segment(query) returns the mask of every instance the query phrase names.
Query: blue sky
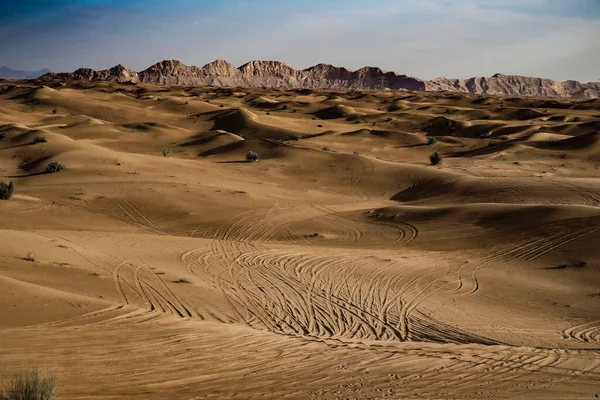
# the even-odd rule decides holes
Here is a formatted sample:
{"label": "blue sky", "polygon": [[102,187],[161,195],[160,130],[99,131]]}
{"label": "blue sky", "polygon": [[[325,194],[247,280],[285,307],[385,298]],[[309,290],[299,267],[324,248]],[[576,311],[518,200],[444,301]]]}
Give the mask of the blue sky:
{"label": "blue sky", "polygon": [[49,68],[54,71],[74,70],[79,67],[107,68],[119,63],[139,71],[160,60],[175,58],[189,65],[203,65],[215,59],[225,59],[237,66],[255,58],[284,61],[296,68],[305,68],[322,61],[354,69],[370,65],[426,79],[442,76],[453,77],[488,76],[497,72],[561,79],[600,80],[600,0],[275,0],[0,0],[0,64],[19,69]]}

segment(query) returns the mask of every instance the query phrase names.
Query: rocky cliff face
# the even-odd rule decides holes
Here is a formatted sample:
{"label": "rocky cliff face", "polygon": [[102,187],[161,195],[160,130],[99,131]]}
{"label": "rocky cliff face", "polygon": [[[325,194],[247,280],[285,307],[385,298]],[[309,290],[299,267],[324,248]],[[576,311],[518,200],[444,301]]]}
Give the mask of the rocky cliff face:
{"label": "rocky cliff face", "polygon": [[139,78],[138,73],[120,64],[107,70],[96,70],[89,68],[81,68],[71,73],[46,73],[37,79],[47,81],[53,80],[76,81],[107,81],[124,83],[125,82],[139,82]]}
{"label": "rocky cliff face", "polygon": [[582,98],[600,98],[600,82],[582,83],[575,81],[560,82],[547,79],[497,74],[491,77],[476,77],[468,79],[457,79],[439,78],[429,81],[425,81],[392,72],[385,72],[378,68],[366,67],[353,71],[328,64],[319,64],[303,70],[296,70],[284,63],[275,61],[251,61],[238,68],[223,60],[217,60],[202,67],[188,66],[176,60],[163,60],[138,73],[123,66],[119,65],[107,70],[96,71],[88,68],[79,69],[71,73],[49,73],[37,78],[41,80],[67,80],[129,82],[197,86],[202,85],[260,87],[303,88],[314,89],[326,88],[335,89],[380,89],[384,87],[392,90],[445,91],[480,94],[551,96]]}
{"label": "rocky cliff face", "polygon": [[491,77],[481,77],[466,79],[457,79],[439,78],[426,82],[426,90],[431,91],[450,91],[465,92],[481,94],[500,94],[520,96],[553,96],[583,98],[596,98],[600,97],[600,82],[592,82],[586,84],[571,80],[563,82],[546,79],[513,75],[496,74]]}

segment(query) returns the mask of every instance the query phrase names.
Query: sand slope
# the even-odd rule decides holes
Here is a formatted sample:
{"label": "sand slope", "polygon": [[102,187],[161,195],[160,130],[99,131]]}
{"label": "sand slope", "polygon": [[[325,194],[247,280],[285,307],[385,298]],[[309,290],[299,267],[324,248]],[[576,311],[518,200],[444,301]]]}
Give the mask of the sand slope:
{"label": "sand slope", "polygon": [[[0,130],[8,133],[0,142],[0,181],[14,180],[17,194],[11,201],[0,201],[0,358],[0,377],[9,374],[21,363],[32,360],[57,373],[62,398],[240,398],[355,398],[592,398],[600,392],[600,108],[597,102],[570,102],[452,94],[193,88],[98,82],[50,86],[0,84]],[[66,169],[57,174],[44,174],[47,163],[64,162]],[[428,156],[437,150],[444,158],[440,166],[430,166]],[[261,153],[258,163],[243,162],[248,150]],[[44,136],[48,142],[31,144],[36,136]],[[36,261],[24,259],[32,251]]]}

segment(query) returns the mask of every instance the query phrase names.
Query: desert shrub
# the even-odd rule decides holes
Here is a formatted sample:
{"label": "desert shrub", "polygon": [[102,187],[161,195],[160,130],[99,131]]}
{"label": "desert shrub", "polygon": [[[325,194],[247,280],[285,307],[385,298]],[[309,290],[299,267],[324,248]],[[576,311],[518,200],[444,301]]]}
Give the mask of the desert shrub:
{"label": "desert shrub", "polygon": [[353,154],[356,155],[360,155],[360,152],[358,151],[353,151]]}
{"label": "desert shrub", "polygon": [[187,284],[191,284],[192,282],[184,278],[180,278],[180,279],[173,281],[173,283],[180,283]]}
{"label": "desert shrub", "polygon": [[59,162],[54,161],[47,166],[45,170],[46,173],[56,173],[64,169],[65,167],[65,165]]}
{"label": "desert shrub", "polygon": [[429,137],[427,143],[428,145],[432,145],[436,143],[438,142],[436,141],[438,141],[436,137]]}
{"label": "desert shrub", "polygon": [[443,159],[439,152],[435,152],[429,156],[430,161],[432,165],[437,165],[442,162],[442,158]]}
{"label": "desert shrub", "polygon": [[260,156],[259,154],[253,151],[248,151],[245,158],[247,162],[254,162],[258,160]]}
{"label": "desert shrub", "polygon": [[580,122],[580,117],[574,117],[572,121],[573,122],[578,123],[576,122]]}
{"label": "desert shrub", "polygon": [[303,138],[299,135],[295,135],[292,137],[294,138],[292,139],[297,141],[302,139]]}
{"label": "desert shrub", "polygon": [[318,124],[317,127],[321,128],[324,126],[322,124]]}
{"label": "desert shrub", "polygon": [[270,115],[270,112],[266,112],[266,115]]}
{"label": "desert shrub", "polygon": [[487,138],[491,136],[491,132],[488,132],[480,134],[480,136],[478,136],[482,139],[483,139]]}
{"label": "desert shrub", "polygon": [[163,158],[164,157],[166,157],[171,154],[171,150],[168,148],[164,148],[162,151]]}
{"label": "desert shrub", "polygon": [[5,393],[0,395],[0,400],[53,400],[57,398],[56,379],[54,375],[41,373],[37,368],[32,368],[23,372],[17,374],[8,380],[5,386]]}
{"label": "desert shrub", "polygon": [[332,152],[333,152],[335,151],[327,146],[326,146],[322,148],[323,151]]}
{"label": "desert shrub", "polygon": [[45,137],[41,136],[37,136],[33,138],[32,143],[33,144],[42,143],[46,143],[47,141],[47,139]]}
{"label": "desert shrub", "polygon": [[510,139],[511,138],[507,135],[503,135],[499,137],[499,139],[505,141]]}
{"label": "desert shrub", "polygon": [[11,181],[7,184],[3,182],[0,182],[0,200],[10,200],[14,192],[14,183]]}
{"label": "desert shrub", "polygon": [[52,112],[54,114],[56,114],[58,110],[57,109],[53,109]]}
{"label": "desert shrub", "polygon": [[8,133],[5,131],[0,131],[0,139],[4,139],[4,138],[8,137]]}
{"label": "desert shrub", "polygon": [[489,141],[491,142],[488,142],[488,146],[491,147],[493,147],[497,145],[497,142],[493,141]]}
{"label": "desert shrub", "polygon": [[224,105],[222,104],[221,103],[220,108],[224,108]]}
{"label": "desert shrub", "polygon": [[36,260],[35,253],[33,251],[29,251],[25,257],[23,257],[23,261],[24,260],[32,262],[35,262]]}

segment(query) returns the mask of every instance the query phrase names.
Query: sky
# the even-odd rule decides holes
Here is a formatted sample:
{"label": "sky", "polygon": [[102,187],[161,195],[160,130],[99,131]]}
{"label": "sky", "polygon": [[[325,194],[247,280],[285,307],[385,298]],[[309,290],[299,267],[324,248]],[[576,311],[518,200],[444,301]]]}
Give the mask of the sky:
{"label": "sky", "polygon": [[75,70],[80,67],[109,68],[120,63],[138,72],[163,59],[177,59],[188,65],[203,65],[217,59],[225,59],[238,67],[251,60],[278,60],[300,70],[319,63],[328,63],[354,70],[366,66],[373,66],[425,79],[440,77],[465,78],[473,76],[490,76],[497,73],[533,76],[561,80],[573,79],[587,82],[600,80],[600,0],[168,0],[0,0],[0,64],[23,70],[50,69],[55,72]]}

